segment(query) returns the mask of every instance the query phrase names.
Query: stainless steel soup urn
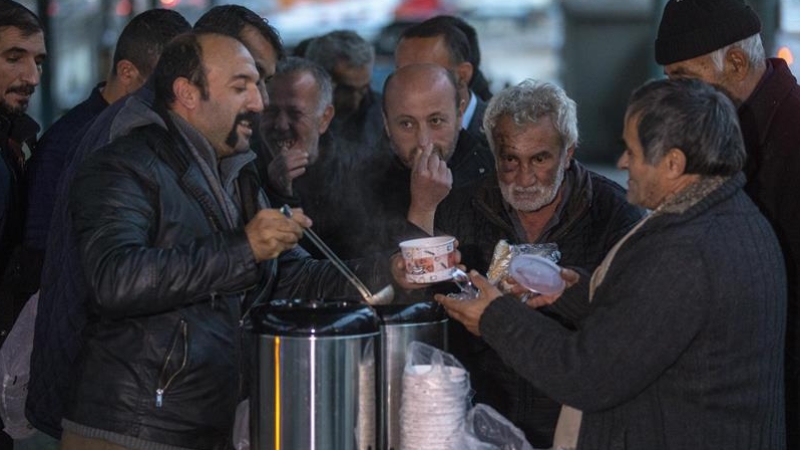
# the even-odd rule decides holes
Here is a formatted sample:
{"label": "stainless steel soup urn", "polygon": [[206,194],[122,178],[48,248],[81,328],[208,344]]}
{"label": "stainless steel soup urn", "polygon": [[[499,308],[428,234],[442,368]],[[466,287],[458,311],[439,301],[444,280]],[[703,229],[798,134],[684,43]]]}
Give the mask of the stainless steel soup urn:
{"label": "stainless steel soup urn", "polygon": [[359,302],[324,302],[292,300],[280,300],[256,307],[250,313],[256,359],[251,386],[251,449],[259,450],[376,450],[376,367],[375,348],[379,334],[379,321],[373,309]]}
{"label": "stainless steel soup urn", "polygon": [[379,424],[379,450],[400,450],[400,408],[402,396],[402,380],[406,359],[406,349],[411,341],[419,341],[447,351],[447,317],[445,311],[438,303],[431,301],[411,304],[398,304],[380,305],[375,307],[380,318],[381,340],[378,367],[378,384],[380,391],[378,398]]}

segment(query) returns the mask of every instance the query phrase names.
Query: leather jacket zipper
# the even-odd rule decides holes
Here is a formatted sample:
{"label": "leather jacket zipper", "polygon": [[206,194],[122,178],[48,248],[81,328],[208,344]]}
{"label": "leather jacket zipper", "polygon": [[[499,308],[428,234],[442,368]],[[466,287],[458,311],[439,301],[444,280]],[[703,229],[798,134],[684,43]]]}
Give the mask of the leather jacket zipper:
{"label": "leather jacket zipper", "polygon": [[[183,318],[179,323],[179,333],[176,334],[165,360],[159,379],[159,385],[156,391],[156,402],[155,406],[160,409],[163,405],[163,396],[165,392],[169,387],[173,381],[185,368],[188,361],[188,324]],[[178,341],[181,336],[183,339],[183,359],[179,368],[163,383],[161,381],[164,377]]]}

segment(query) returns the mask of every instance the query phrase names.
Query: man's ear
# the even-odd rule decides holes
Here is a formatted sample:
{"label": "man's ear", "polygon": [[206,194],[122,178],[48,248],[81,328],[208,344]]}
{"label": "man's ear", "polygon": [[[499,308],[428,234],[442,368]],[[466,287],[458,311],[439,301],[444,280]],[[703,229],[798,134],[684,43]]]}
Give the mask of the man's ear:
{"label": "man's ear", "polygon": [[124,87],[126,93],[130,93],[139,88],[144,78],[134,64],[128,60],[122,59],[116,63],[116,74],[121,83]]}
{"label": "man's ear", "polygon": [[676,179],[684,175],[685,173],[687,162],[685,153],[680,148],[671,148],[664,157],[664,161],[661,161],[667,166],[667,175],[669,179]]}
{"label": "man's ear", "polygon": [[186,109],[191,110],[195,109],[199,103],[200,99],[200,90],[185,77],[178,77],[173,83],[173,91],[175,95],[175,101]]}
{"label": "man's ear", "polygon": [[318,132],[321,135],[326,132],[335,114],[335,107],[329,103],[326,107],[321,117]]}
{"label": "man's ear", "polygon": [[569,169],[573,158],[574,157],[575,145],[574,145],[566,149],[567,154],[566,159],[565,169]]}
{"label": "man's ear", "polygon": [[474,71],[473,65],[468,62],[462,62],[457,66],[455,71],[458,79],[458,89],[464,89],[468,87],[470,82],[472,79]]}
{"label": "man's ear", "polygon": [[382,114],[383,118],[384,128],[384,130],[387,137],[391,138],[391,133],[389,127],[389,121],[384,111]]}
{"label": "man's ear", "polygon": [[747,77],[751,69],[750,60],[746,53],[741,48],[733,47],[726,52],[724,60],[724,65],[723,69],[727,76],[737,81],[741,81]]}
{"label": "man's ear", "polygon": [[457,115],[459,118],[463,116],[466,110],[467,106],[467,100],[462,98],[459,98],[459,102],[457,106]]}

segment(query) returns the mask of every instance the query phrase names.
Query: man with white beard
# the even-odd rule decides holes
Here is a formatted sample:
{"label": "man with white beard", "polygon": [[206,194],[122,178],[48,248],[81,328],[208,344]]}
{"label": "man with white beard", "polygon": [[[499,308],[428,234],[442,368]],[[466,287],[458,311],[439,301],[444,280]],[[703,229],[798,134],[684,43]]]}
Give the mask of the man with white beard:
{"label": "man with white beard", "polygon": [[[484,118],[484,129],[496,161],[497,173],[475,184],[454,190],[437,208],[434,223],[436,231],[455,236],[459,241],[463,264],[484,273],[489,268],[497,242],[504,239],[511,244],[556,243],[562,255],[559,264],[588,275],[598,266],[608,251],[642,216],[642,210],[626,202],[625,190],[614,182],[586,169],[573,158],[578,138],[576,106],[561,88],[551,84],[526,80],[497,94],[488,105]],[[450,349],[469,371],[476,402],[489,404],[524,431],[534,448],[551,448],[560,406],[517,375],[479,338],[467,332],[462,325],[451,321],[449,341]],[[579,310],[567,305],[574,302],[558,302],[542,309],[568,327],[588,311],[588,304],[583,301]],[[528,294],[525,298],[531,305],[537,300]],[[563,295],[573,295],[581,289],[571,289]]]}

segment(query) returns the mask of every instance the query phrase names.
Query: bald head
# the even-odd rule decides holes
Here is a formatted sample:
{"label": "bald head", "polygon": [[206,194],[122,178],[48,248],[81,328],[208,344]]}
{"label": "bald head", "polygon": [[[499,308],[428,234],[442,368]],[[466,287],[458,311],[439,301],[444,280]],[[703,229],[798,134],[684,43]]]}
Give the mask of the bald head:
{"label": "bald head", "polygon": [[463,104],[460,100],[453,75],[441,66],[433,64],[414,64],[400,68],[389,77],[384,86],[383,108],[386,131],[398,156],[409,167],[417,151],[432,147],[445,162],[452,156],[461,126],[461,116],[463,112]]}
{"label": "bald head", "polygon": [[384,86],[383,108],[385,112],[391,96],[426,95],[430,92],[444,90],[452,95],[455,107],[458,109],[461,101],[455,79],[451,72],[439,65],[431,63],[420,63],[407,65],[399,68],[386,79]]}

